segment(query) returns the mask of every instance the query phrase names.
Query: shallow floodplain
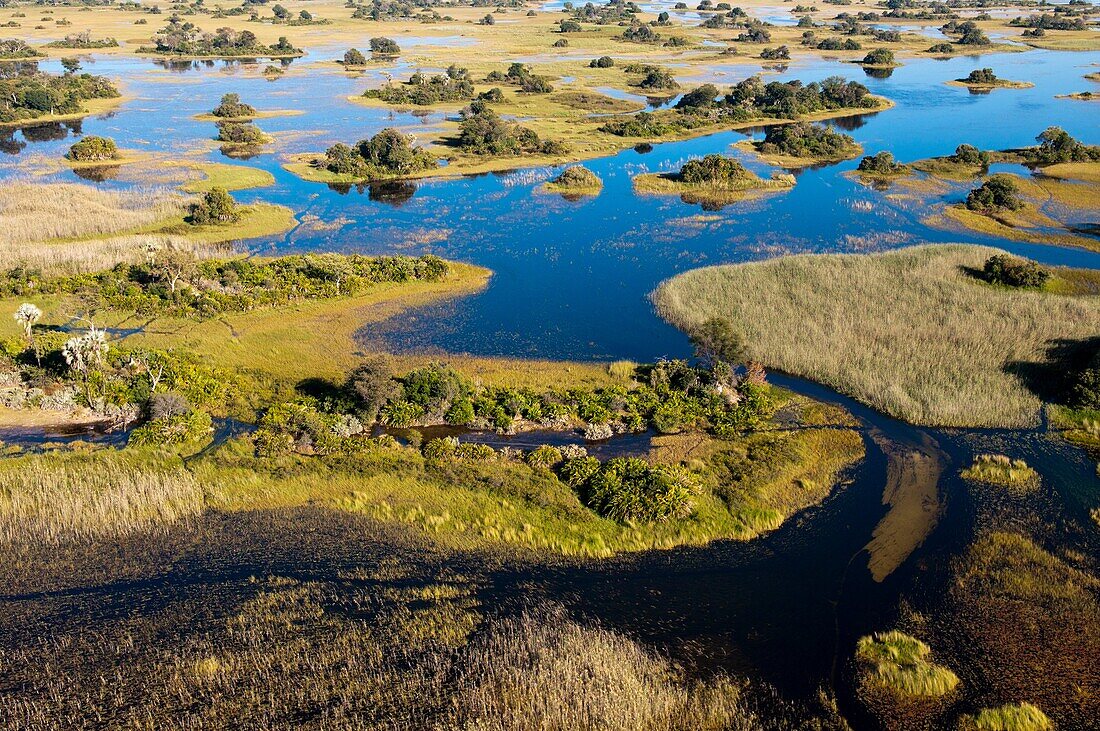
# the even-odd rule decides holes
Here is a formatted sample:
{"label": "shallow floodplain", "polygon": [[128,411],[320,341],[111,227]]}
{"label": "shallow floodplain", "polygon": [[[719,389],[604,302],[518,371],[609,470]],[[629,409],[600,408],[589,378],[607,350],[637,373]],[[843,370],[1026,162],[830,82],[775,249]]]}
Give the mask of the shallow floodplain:
{"label": "shallow floodplain", "polygon": [[[958,472],[983,452],[1023,458],[1036,469],[1052,529],[1031,533],[1058,562],[1035,555],[1028,569],[1069,585],[1054,617],[1065,627],[1095,626],[1095,604],[1078,589],[1096,574],[1095,524],[1087,516],[1100,505],[1095,463],[1051,431],[915,430],[816,385],[772,374],[772,380],[855,413],[867,456],[827,495],[823,480],[781,482],[790,518],[751,542],[725,542],[595,561],[552,558],[512,546],[487,551],[481,541],[454,545],[432,538],[434,527],[457,516],[409,509],[410,521],[379,515],[378,496],[418,497],[396,482],[379,482],[356,504],[352,485],[321,480],[300,491],[289,459],[277,495],[248,480],[213,486],[203,507],[252,505],[252,511],[200,511],[189,489],[172,521],[149,533],[44,551],[29,546],[4,564],[5,663],[18,666],[0,700],[43,728],[91,716],[135,719],[203,707],[210,727],[245,720],[269,725],[302,716],[339,727],[357,707],[417,709],[414,725],[458,718],[475,725],[502,701],[487,690],[513,668],[488,660],[527,651],[504,620],[531,604],[565,602],[571,617],[625,634],[631,640],[568,628],[569,639],[631,661],[626,665],[597,665],[586,692],[612,674],[622,680],[600,699],[645,698],[667,711],[625,718],[623,729],[696,717],[700,703],[739,718],[741,695],[725,683],[726,674],[764,685],[762,714],[794,725],[830,712],[816,694],[824,686],[857,728],[892,725],[868,711],[846,669],[860,637],[897,627],[922,639],[963,680],[941,725],[1022,699],[1036,677],[1046,682],[1034,699],[1063,728],[1097,716],[1087,667],[1058,663],[1058,652],[1087,657],[1091,646],[1065,632],[1037,658],[1024,634],[1004,644],[982,613],[990,605],[1002,624],[1048,618],[998,591],[987,542],[968,546],[989,524]],[[228,24],[257,28],[265,44],[284,34],[309,54],[265,74],[267,62],[166,62],[130,54],[163,16],[121,35],[124,46],[85,59],[86,68],[120,81],[126,97],[113,113],[7,131],[0,141],[0,181],[88,182],[105,191],[232,186],[239,202],[284,205],[296,216],[289,230],[236,242],[241,253],[433,253],[474,265],[446,298],[425,290],[399,299],[316,305],[195,322],[170,322],[130,335],[137,342],[205,349],[228,365],[287,379],[340,377],[364,351],[398,350],[401,369],[442,357],[484,382],[556,387],[612,383],[605,360],[688,356],[686,336],[657,318],[645,295],[666,278],[688,269],[794,253],[882,251],[924,241],[989,244],[1047,263],[1100,268],[1100,255],[1079,249],[1010,241],[1004,231],[947,231],[922,224],[930,212],[961,201],[966,190],[919,178],[931,191],[871,190],[847,177],[857,160],[800,169],[793,189],[756,200],[701,204],[637,194],[632,177],[678,170],[688,159],[714,153],[736,156],[763,179],[781,171],[734,147],[746,133],[723,132],[585,160],[604,185],[599,195],[569,199],[541,191],[563,168],[548,164],[465,177],[338,187],[304,181],[282,168],[289,158],[396,127],[426,142],[454,132],[454,109],[409,109],[349,103],[366,89],[459,62],[486,73],[485,41],[507,47],[491,68],[520,60],[549,75],[557,94],[597,92],[633,107],[667,107],[698,82],[727,87],[762,69],[757,45],[733,42],[738,30],[686,31],[696,45],[686,51],[610,40],[620,27],[551,36],[546,27],[563,16],[552,3],[530,20],[522,10],[498,14],[494,26],[473,26],[487,8],[454,8],[458,21],[433,24],[350,21],[348,7],[289,3],[333,20],[331,25],[284,26],[232,18]],[[1089,53],[1033,50],[999,22],[981,21],[997,45],[970,57],[934,58],[922,51],[942,39],[936,22],[904,25],[897,69],[885,74],[800,49],[794,7],[748,8],[783,27],[774,37],[795,46],[792,62],[764,70],[766,80],[855,78],[895,104],[890,110],[830,121],[870,154],[890,150],[902,163],[951,153],[960,142],[997,150],[1029,145],[1045,127],[1057,124],[1085,143],[1100,144],[1091,105],[1055,98],[1079,91],[1094,58]],[[275,141],[232,160],[216,150],[214,123],[202,118],[229,91],[263,111],[298,110],[298,116],[257,115],[256,126]],[[588,61],[604,54],[665,65],[682,87],[652,101],[621,71],[588,71]],[[123,165],[73,171],[58,161],[76,138],[109,135],[136,159]],[[352,73],[330,61],[373,35],[393,35],[405,52]],[[943,83],[983,66],[1035,87],[975,95]],[[542,646],[534,648],[540,679],[579,671]],[[1094,48],[1092,31],[1047,34],[1033,45]],[[464,696],[447,696],[438,683],[458,651]],[[140,13],[98,7],[84,14],[95,35],[107,35],[104,14],[119,12],[128,26]],[[22,705],[20,693],[55,699],[57,687],[79,688],[58,705]],[[842,11],[882,10],[861,4],[812,11],[819,23]],[[28,38],[50,41],[70,28],[33,29]],[[692,458],[674,436],[654,449]],[[839,431],[818,433],[856,447],[847,421]],[[673,22],[699,23],[708,13],[672,11]],[[218,477],[204,453],[184,466]],[[121,677],[113,697],[99,694],[101,677]],[[977,665],[967,655],[974,642],[990,649]],[[131,333],[134,321],[122,315],[105,323]],[[395,653],[414,671],[391,677]],[[939,604],[955,575],[968,582]],[[18,335],[15,322],[3,315],[3,334]],[[58,52],[41,67],[60,73]],[[1084,204],[1073,223],[1096,218]],[[1073,422],[1086,435],[1088,414]],[[528,623],[526,637],[547,639]]]}

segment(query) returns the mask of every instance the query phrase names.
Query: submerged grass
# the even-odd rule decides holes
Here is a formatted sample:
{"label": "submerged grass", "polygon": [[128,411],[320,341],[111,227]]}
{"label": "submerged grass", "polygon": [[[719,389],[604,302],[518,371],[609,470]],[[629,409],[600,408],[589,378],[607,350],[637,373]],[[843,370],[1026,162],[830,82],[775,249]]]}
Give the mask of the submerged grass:
{"label": "submerged grass", "polygon": [[1056,343],[1093,337],[1100,317],[1100,299],[989,287],[968,275],[998,250],[973,246],[922,246],[895,252],[867,255],[802,255],[749,264],[712,267],[689,271],[663,283],[654,295],[658,310],[668,320],[686,331],[713,316],[728,317],[739,326],[750,356],[783,371],[821,381],[886,413],[916,424],[964,426],[1018,426],[1035,423],[1041,402],[1016,373],[1030,365],[1046,363],[1048,349]]}

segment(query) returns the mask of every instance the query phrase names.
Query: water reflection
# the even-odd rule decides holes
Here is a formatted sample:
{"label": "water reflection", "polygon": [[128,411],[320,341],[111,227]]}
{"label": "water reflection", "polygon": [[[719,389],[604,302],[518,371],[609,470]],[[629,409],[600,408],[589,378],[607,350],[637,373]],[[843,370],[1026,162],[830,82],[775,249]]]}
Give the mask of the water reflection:
{"label": "water reflection", "polygon": [[78,167],[73,169],[73,173],[79,178],[89,181],[98,183],[117,178],[121,170],[121,166],[117,165],[101,165],[103,166],[83,167]]}

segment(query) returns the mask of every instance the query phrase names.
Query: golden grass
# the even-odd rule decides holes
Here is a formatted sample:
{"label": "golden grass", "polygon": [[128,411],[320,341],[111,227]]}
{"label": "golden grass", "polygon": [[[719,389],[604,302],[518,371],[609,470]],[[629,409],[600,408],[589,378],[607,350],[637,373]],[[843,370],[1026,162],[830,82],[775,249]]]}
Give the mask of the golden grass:
{"label": "golden grass", "polygon": [[180,165],[200,175],[200,178],[186,182],[180,187],[183,191],[191,193],[207,192],[214,187],[220,187],[230,191],[266,187],[273,185],[275,181],[274,176],[268,171],[243,165],[207,162],[196,162],[192,163],[180,163]]}
{"label": "golden grass", "polygon": [[1020,210],[999,212],[990,214],[971,210],[960,204],[948,206],[941,213],[924,218],[921,222],[932,227],[950,229],[958,227],[969,231],[1005,239],[1052,245],[1073,246],[1100,251],[1100,243],[1095,238],[1071,233],[1059,222],[1045,214],[1032,204],[1026,203]]}
{"label": "golden grass", "polygon": [[673,665],[623,636],[597,627],[581,627],[559,610],[526,615],[496,623],[487,634],[474,642],[462,660],[458,684],[463,691],[455,695],[452,716],[439,727],[439,731],[478,730],[491,731],[569,731],[575,729],[599,729],[603,731],[716,731],[749,727],[754,718],[741,706],[739,687],[723,676],[692,684],[683,681]]}
{"label": "golden grass", "polygon": [[967,88],[972,90],[985,91],[1002,88],[1011,89],[1020,89],[1033,88],[1034,84],[1030,82],[1023,82],[1000,79],[992,83],[974,83],[968,82],[964,79],[957,79],[944,82],[946,85]]}
{"label": "golden grass", "polygon": [[961,731],[1048,731],[1053,728],[1053,724],[1043,711],[1034,705],[1025,702],[1016,704],[1008,704],[995,708],[983,708],[975,716],[964,716],[960,723]]}
{"label": "golden grass", "polygon": [[931,662],[931,650],[925,643],[900,631],[895,630],[861,638],[857,647],[856,657],[867,669],[866,681],[885,688],[904,697],[940,697],[952,692],[959,684],[959,678],[949,669]]}
{"label": "golden grass", "polygon": [[925,246],[881,254],[796,256],[755,263],[713,267],[689,271],[661,284],[654,297],[663,317],[686,331],[711,316],[729,317],[742,331],[750,356],[775,368],[825,383],[886,413],[919,424],[964,426],[1018,426],[1035,423],[1041,402],[1009,369],[1018,364],[1045,362],[1047,348],[1057,340],[1093,337],[1100,317],[1100,299],[991,288],[975,280],[961,268],[978,268],[998,250],[972,246]]}
{"label": "golden grass", "polygon": [[160,461],[145,455],[58,453],[14,458],[0,464],[0,543],[56,543],[93,538],[118,538],[137,532],[171,524],[201,512],[204,504],[203,490],[197,480],[177,462]]}
{"label": "golden grass", "polygon": [[961,472],[963,478],[971,481],[1004,487],[1016,492],[1027,492],[1038,488],[1039,474],[1022,460],[1015,460],[1003,455],[982,454],[977,456],[972,464]]}
{"label": "golden grass", "polygon": [[120,263],[137,263],[147,259],[149,246],[158,250],[171,249],[189,251],[199,258],[210,258],[227,255],[230,251],[223,245],[195,243],[181,236],[134,234],[80,242],[76,244],[34,242],[14,244],[0,240],[0,259],[8,269],[19,266],[40,270],[44,275],[51,276],[98,272],[111,268]]}
{"label": "golden grass", "polygon": [[103,190],[89,185],[62,183],[41,184],[16,181],[0,187],[0,215],[5,223],[0,229],[0,245],[11,246],[48,240],[85,238],[142,228],[168,218],[184,215],[185,201],[183,197],[163,189],[120,191]]}

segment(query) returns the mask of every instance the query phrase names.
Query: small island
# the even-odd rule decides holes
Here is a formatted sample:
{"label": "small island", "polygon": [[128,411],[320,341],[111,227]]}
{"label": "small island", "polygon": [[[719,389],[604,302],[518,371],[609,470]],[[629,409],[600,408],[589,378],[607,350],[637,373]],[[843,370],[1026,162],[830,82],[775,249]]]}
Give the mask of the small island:
{"label": "small island", "polygon": [[969,88],[972,92],[987,92],[991,90],[1000,88],[1019,89],[1031,88],[1035,85],[1030,82],[1011,81],[997,77],[991,68],[984,68],[972,70],[967,77],[946,82],[947,85]]}
{"label": "small island", "polygon": [[154,36],[155,45],[139,47],[137,53],[171,57],[175,59],[294,58],[304,56],[304,51],[292,45],[285,36],[279,38],[276,44],[268,45],[261,43],[255,33],[249,30],[237,31],[228,27],[220,27],[213,33],[205,33],[193,23],[183,20],[178,16],[172,16],[165,27]]}
{"label": "small island", "polygon": [[869,51],[862,60],[853,61],[867,69],[893,69],[902,65],[896,61],[894,53],[890,50],[885,48],[879,48]]}
{"label": "small island", "polygon": [[596,174],[584,167],[578,165],[566,168],[557,176],[543,185],[543,190],[552,193],[559,193],[568,199],[578,199],[585,196],[594,196],[599,194],[603,187],[603,182]]}
{"label": "small island", "polygon": [[767,129],[764,140],[748,140],[735,144],[736,148],[755,153],[760,159],[769,164],[791,169],[852,159],[862,153],[862,148],[851,136],[836,131],[830,127],[799,123],[773,126]]}
{"label": "small island", "polygon": [[792,175],[778,175],[770,179],[763,179],[748,170],[737,160],[713,153],[700,159],[688,160],[677,173],[651,173],[635,176],[633,182],[635,190],[641,193],[661,195],[679,195],[684,202],[719,206],[770,192],[789,190],[795,183]]}

